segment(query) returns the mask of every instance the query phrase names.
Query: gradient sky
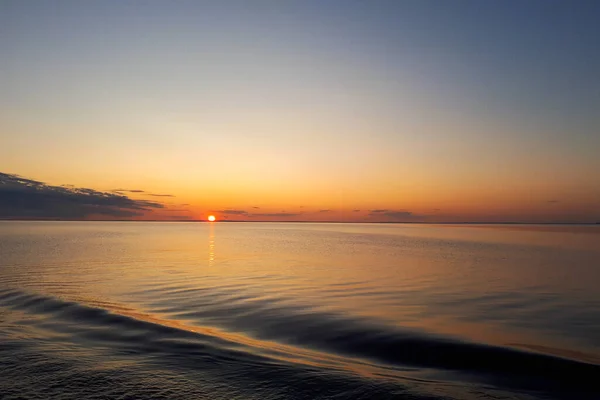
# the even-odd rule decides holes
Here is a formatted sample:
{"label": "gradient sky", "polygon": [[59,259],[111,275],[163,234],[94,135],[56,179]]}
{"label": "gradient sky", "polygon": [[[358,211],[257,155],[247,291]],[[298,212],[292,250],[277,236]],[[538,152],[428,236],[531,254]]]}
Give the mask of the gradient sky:
{"label": "gradient sky", "polygon": [[221,218],[257,220],[453,221],[600,222],[600,1],[400,1],[110,1],[1,0],[0,9],[0,172],[22,176],[54,186],[67,184],[103,192],[125,189],[138,192],[117,192],[134,200],[159,200],[165,207],[148,209],[132,218],[202,219],[212,212]]}

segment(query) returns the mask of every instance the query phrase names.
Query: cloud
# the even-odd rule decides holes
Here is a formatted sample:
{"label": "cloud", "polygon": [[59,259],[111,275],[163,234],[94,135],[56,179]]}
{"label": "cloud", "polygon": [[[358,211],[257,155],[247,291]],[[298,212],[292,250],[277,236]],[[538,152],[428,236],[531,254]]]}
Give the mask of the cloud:
{"label": "cloud", "polygon": [[329,209],[323,209],[318,211],[320,213],[328,213],[333,211]]}
{"label": "cloud", "polygon": [[260,209],[260,207],[256,206],[251,207],[254,209]]}
{"label": "cloud", "polygon": [[254,217],[292,217],[302,215],[301,213],[291,213],[281,212],[279,213],[266,213],[252,214],[249,216]]}
{"label": "cloud", "polygon": [[370,210],[369,217],[384,217],[395,220],[412,220],[421,219],[425,216],[420,215],[416,215],[412,212],[404,210],[396,210],[380,209],[375,210]]}
{"label": "cloud", "polygon": [[547,203],[553,203],[551,204],[559,203],[559,201],[557,200],[548,200]]}
{"label": "cloud", "polygon": [[170,194],[159,194],[150,193],[146,194],[146,196],[161,197],[175,197],[174,195]]}
{"label": "cloud", "polygon": [[134,200],[124,195],[111,192],[101,192],[91,189],[68,186],[53,186],[42,182],[24,178],[13,174],[0,173],[0,218],[9,219],[27,218],[58,219],[84,219],[91,216],[100,216],[116,218],[124,218],[140,216],[149,211],[164,208],[163,204],[145,200]]}
{"label": "cloud", "polygon": [[229,209],[225,210],[220,210],[216,212],[218,212],[227,215],[248,215],[248,212],[245,210],[238,210],[232,209]]}
{"label": "cloud", "polygon": [[[115,190],[111,190],[111,192],[118,193],[122,193],[126,192],[131,193],[142,193],[146,192],[143,190],[133,189],[134,190],[126,189],[113,189]],[[64,185],[62,186],[69,187],[73,187],[73,185]]]}
{"label": "cloud", "polygon": [[[267,213],[250,213],[249,211],[240,209],[227,209],[223,210],[218,210],[214,212],[219,213],[225,216],[241,216],[254,218],[259,217],[257,218],[264,217],[293,217],[298,216],[303,214],[301,213],[297,213],[287,212],[283,209],[281,212]],[[258,209],[260,207],[251,207],[254,209]]]}
{"label": "cloud", "polygon": [[[175,197],[174,195],[168,194],[161,194],[149,193],[143,190],[135,189],[114,189],[110,191],[112,192],[121,194],[122,193],[144,193],[146,197],[147,196],[160,197]],[[65,187],[72,187],[72,185],[62,185]]]}
{"label": "cloud", "polygon": [[192,218],[191,216],[183,215],[174,215],[167,217],[172,220],[191,220]]}
{"label": "cloud", "polygon": [[354,209],[353,212],[359,212],[362,210],[358,209]]}

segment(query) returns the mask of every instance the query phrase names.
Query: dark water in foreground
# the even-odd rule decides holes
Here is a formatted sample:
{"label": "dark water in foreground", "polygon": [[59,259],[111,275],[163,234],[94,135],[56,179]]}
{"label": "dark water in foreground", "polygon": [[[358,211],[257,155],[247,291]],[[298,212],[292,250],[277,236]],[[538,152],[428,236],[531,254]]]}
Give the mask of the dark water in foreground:
{"label": "dark water in foreground", "polygon": [[241,224],[0,222],[0,398],[239,399],[600,399],[600,226],[472,226],[245,223]]}

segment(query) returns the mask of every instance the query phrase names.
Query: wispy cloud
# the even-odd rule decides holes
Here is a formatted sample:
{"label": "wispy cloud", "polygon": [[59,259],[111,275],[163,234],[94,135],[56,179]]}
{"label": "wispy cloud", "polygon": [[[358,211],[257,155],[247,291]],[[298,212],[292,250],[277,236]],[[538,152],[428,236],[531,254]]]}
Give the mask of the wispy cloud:
{"label": "wispy cloud", "polygon": [[329,209],[323,209],[318,211],[320,213],[328,213],[333,211]]}
{"label": "wispy cloud", "polygon": [[[145,191],[144,190],[134,189],[113,189],[115,190],[111,190],[111,192],[118,193],[145,193]],[[64,186],[73,187],[72,185],[62,185]]]}
{"label": "wispy cloud", "polygon": [[[226,219],[228,215],[229,216],[239,216],[251,218],[272,217],[277,217],[281,218],[298,216],[304,213],[287,212],[285,209],[280,212],[264,213],[252,213],[247,210],[239,209],[222,209],[214,212],[222,214]],[[259,209],[259,207],[253,206],[252,209]]]}
{"label": "wispy cloud", "polygon": [[377,209],[376,209],[374,210],[370,210],[369,217],[383,217],[394,220],[416,220],[425,218],[421,215],[417,215],[410,211],[402,210]]}
{"label": "wispy cloud", "polygon": [[125,218],[139,216],[149,211],[165,208],[163,204],[156,202],[144,200],[134,200],[124,195],[111,192],[102,192],[91,189],[68,186],[53,186],[46,183],[25,178],[12,174],[0,173],[0,218],[44,218],[67,219],[82,219],[92,216],[100,216],[118,218]]}
{"label": "wispy cloud", "polygon": [[147,193],[146,196],[161,197],[175,197],[174,195],[170,194],[161,194]]}
{"label": "wispy cloud", "polygon": [[224,210],[220,210],[217,212],[227,215],[248,215],[248,211],[244,210],[228,209]]}
{"label": "wispy cloud", "polygon": [[292,217],[302,215],[302,213],[293,213],[285,212],[282,212],[278,213],[264,213],[252,214],[249,216],[254,217]]}
{"label": "wispy cloud", "polygon": [[174,215],[167,217],[172,220],[191,220],[192,218],[191,216],[183,215]]}
{"label": "wispy cloud", "polygon": [[[110,192],[122,194],[123,193],[142,193],[146,196],[159,197],[175,197],[174,195],[170,194],[163,194],[149,193],[144,190],[136,189],[114,189]],[[68,187],[71,185],[64,185],[62,186]]]}
{"label": "wispy cloud", "polygon": [[359,212],[362,210],[358,209],[354,209],[353,212]]}

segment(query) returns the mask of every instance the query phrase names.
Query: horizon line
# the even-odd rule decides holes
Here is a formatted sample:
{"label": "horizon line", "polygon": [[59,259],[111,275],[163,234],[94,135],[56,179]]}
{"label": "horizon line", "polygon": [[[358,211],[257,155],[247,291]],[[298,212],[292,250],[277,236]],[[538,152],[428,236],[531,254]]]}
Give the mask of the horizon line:
{"label": "horizon line", "polygon": [[508,221],[504,222],[478,221],[441,222],[431,221],[426,222],[422,221],[326,221],[312,221],[280,220],[275,221],[263,220],[250,221],[240,220],[218,220],[213,222],[202,219],[187,220],[183,219],[173,220],[162,220],[158,219],[152,220],[148,219],[144,220],[118,219],[51,219],[53,218],[41,219],[11,218],[0,218],[0,222],[10,221],[17,222],[138,222],[154,222],[177,223],[223,223],[326,223],[349,224],[402,224],[441,225],[600,225],[600,221],[592,222],[571,222],[567,221],[561,222],[538,222]]}

